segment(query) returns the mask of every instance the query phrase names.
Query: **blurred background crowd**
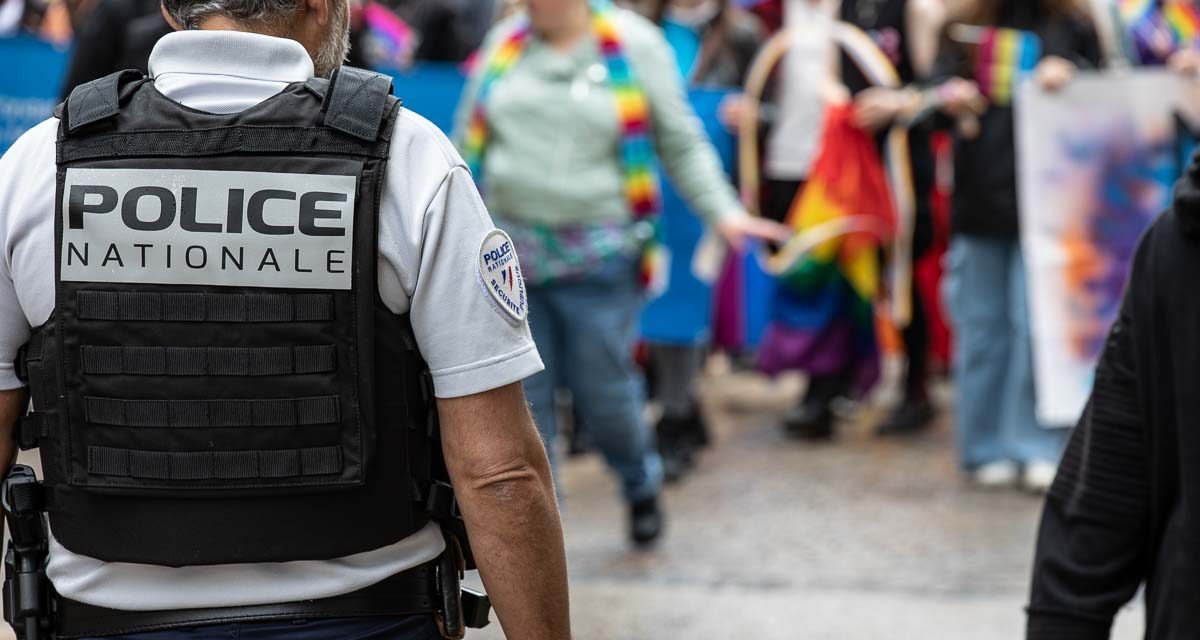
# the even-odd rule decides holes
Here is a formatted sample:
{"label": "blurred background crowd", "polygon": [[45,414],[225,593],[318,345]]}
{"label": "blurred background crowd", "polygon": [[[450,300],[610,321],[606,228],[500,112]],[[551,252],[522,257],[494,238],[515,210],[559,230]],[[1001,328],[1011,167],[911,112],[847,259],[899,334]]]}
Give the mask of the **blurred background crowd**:
{"label": "blurred background crowd", "polygon": [[[353,0],[351,64],[392,72],[405,103],[447,131],[473,171],[497,224],[515,238],[529,293],[531,330],[548,368],[525,385],[539,426],[561,476],[568,524],[596,493],[575,488],[604,476],[571,466],[598,452],[619,485],[633,543],[672,545],[672,503],[663,486],[696,482],[715,495],[721,486],[720,448],[737,440],[737,429],[771,429],[770,448],[807,449],[803,462],[822,469],[802,481],[837,483],[859,471],[813,462],[876,438],[895,442],[886,454],[928,461],[952,448],[958,475],[934,463],[948,487],[1047,491],[1116,307],[1136,239],[1165,205],[1192,143],[1187,97],[1200,64],[1200,9],[1188,0],[650,0],[588,5],[584,0]],[[8,78],[0,76],[0,151],[73,86],[122,68],[147,69],[154,42],[170,30],[154,0],[0,0],[0,52]],[[799,480],[772,475],[744,491],[764,491]],[[1030,508],[1004,503],[997,510],[1018,516],[1031,535]],[[787,526],[801,530],[824,515],[819,504]],[[706,524],[703,508],[677,521]],[[634,573],[651,577],[664,568],[649,563]],[[635,637],[609,628],[593,637]],[[587,12],[585,38],[573,18]]]}

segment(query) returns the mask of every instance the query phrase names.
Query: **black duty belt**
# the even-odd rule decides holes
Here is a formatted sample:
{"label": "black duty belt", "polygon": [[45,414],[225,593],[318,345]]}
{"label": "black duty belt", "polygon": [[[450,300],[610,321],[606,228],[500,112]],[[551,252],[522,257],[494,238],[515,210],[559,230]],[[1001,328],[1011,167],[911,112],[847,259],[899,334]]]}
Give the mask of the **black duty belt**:
{"label": "black duty belt", "polygon": [[65,639],[125,634],[156,630],[235,622],[324,618],[434,614],[438,607],[435,561],[403,572],[367,588],[344,595],[323,599],[264,605],[161,611],[120,611],[93,606],[59,597],[57,601],[57,638]]}

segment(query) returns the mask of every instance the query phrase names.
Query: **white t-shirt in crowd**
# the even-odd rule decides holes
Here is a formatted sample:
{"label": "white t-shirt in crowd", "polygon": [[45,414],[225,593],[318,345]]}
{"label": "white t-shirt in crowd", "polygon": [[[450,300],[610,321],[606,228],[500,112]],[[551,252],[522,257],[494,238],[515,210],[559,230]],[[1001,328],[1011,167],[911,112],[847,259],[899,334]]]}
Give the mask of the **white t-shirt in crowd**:
{"label": "white t-shirt in crowd", "polygon": [[831,71],[832,39],[832,8],[827,0],[786,0],[784,7],[784,26],[789,29],[799,27],[796,39],[782,60],[777,93],[777,118],[768,137],[763,173],[768,178],[778,180],[806,180],[815,157],[823,124],[824,105],[822,89]]}
{"label": "white t-shirt in crowd", "polygon": [[[502,309],[484,288],[479,270],[482,243],[494,227],[463,161],[443,134],[419,115],[403,109],[396,121],[378,225],[378,288],[385,305],[396,314],[409,312],[421,352],[430,366],[438,398],[467,396],[516,382],[543,369],[525,321]],[[331,597],[357,590],[437,557],[445,546],[437,525],[432,523],[411,537],[386,547],[335,560],[172,568],[124,563],[108,563],[71,553],[52,539],[48,573],[57,591],[68,598],[96,606],[125,610],[153,610],[249,605]],[[0,390],[20,387],[11,363],[32,330],[46,321],[54,307],[55,144],[58,122],[50,118],[23,135],[0,160],[0,386]],[[191,31],[168,34],[156,46],[150,59],[150,73],[159,92],[187,107],[212,113],[233,113],[245,110],[282,91],[288,84],[311,79],[314,67],[305,49],[295,41],[239,32]]]}

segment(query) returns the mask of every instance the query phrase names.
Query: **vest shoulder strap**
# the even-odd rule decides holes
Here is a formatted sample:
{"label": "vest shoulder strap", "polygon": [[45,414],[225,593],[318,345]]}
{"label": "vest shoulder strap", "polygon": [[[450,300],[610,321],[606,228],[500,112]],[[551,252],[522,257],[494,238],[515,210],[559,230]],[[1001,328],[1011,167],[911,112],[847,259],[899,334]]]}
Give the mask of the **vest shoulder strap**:
{"label": "vest shoulder strap", "polygon": [[65,102],[54,111],[61,118],[66,116],[63,121],[65,130],[70,134],[84,126],[107,119],[119,113],[123,87],[127,86],[131,83],[144,80],[144,76],[137,70],[123,70],[80,85],[73,89]]}
{"label": "vest shoulder strap", "polygon": [[[387,114],[393,109],[392,93],[392,79],[386,75],[347,66],[343,66],[336,70],[324,91],[323,114],[323,124],[336,130],[367,141],[379,140]],[[318,89],[317,85],[310,83],[310,88]]]}

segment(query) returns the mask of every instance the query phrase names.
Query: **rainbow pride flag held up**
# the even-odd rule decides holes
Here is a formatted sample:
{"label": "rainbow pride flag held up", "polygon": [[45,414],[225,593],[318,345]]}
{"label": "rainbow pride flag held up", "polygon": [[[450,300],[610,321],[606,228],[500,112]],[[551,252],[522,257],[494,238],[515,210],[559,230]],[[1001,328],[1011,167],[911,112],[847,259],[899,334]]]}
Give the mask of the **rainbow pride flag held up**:
{"label": "rainbow pride flag held up", "polygon": [[1200,12],[1192,0],[1121,0],[1118,5],[1119,13],[1123,22],[1137,62],[1144,64],[1163,64],[1172,53],[1184,47],[1195,46],[1200,32]]}
{"label": "rainbow pride flag held up", "polygon": [[375,66],[390,69],[407,69],[412,63],[417,43],[416,35],[407,23],[386,6],[378,2],[370,1],[365,4],[362,11],[365,30],[364,46],[366,58]]}
{"label": "rainbow pride flag held up", "polygon": [[1041,43],[1037,35],[1031,32],[1005,28],[983,28],[976,61],[975,78],[985,98],[994,105],[1005,106],[1011,104],[1018,82],[1033,71],[1041,57]]}
{"label": "rainbow pride flag held up", "polygon": [[788,370],[800,370],[812,375],[849,375],[854,391],[866,392],[879,377],[879,353],[874,316],[874,303],[882,287],[880,248],[895,228],[895,211],[881,161],[872,138],[852,123],[850,106],[831,107],[826,116],[821,148],[808,182],[789,214],[788,222],[801,236],[856,216],[870,223],[820,242],[779,273],[772,302],[771,320],[760,347],[759,368],[772,375]]}

